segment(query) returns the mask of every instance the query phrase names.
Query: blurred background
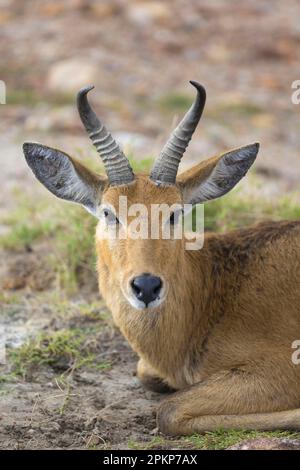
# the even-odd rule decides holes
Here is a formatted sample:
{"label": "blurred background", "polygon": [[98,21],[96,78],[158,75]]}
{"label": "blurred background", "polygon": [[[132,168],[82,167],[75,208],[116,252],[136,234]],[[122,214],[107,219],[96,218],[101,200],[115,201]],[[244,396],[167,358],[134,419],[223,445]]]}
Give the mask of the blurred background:
{"label": "blurred background", "polygon": [[157,155],[172,129],[194,100],[194,89],[187,83],[192,79],[201,82],[207,89],[207,103],[202,120],[181,163],[181,169],[233,147],[259,141],[261,148],[254,168],[233,193],[204,207],[207,230],[225,230],[265,218],[300,218],[300,106],[292,103],[292,83],[300,78],[300,4],[298,0],[163,0],[60,0],[0,0],[0,79],[6,83],[6,104],[0,105],[0,329],[5,328],[8,361],[0,370],[0,448],[145,448],[187,448],[225,448],[245,437],[245,433],[209,435],[188,441],[169,441],[155,435],[154,411],[159,397],[144,390],[134,376],[137,358],[113,326],[97,289],[93,237],[95,221],[80,208],[58,201],[35,180],[26,166],[22,151],[23,141],[36,141],[59,148],[97,168],[101,168],[99,159],[81,125],[75,105],[76,91],[91,82],[96,87],[89,97],[96,111],[133,160],[136,168],[148,169],[151,161]]}
{"label": "blurred background", "polygon": [[202,122],[184,159],[183,166],[232,147],[255,141],[262,142],[256,169],[268,182],[268,193],[275,194],[283,190],[294,190],[300,179],[300,144],[299,121],[300,106],[291,103],[291,83],[299,77],[300,42],[299,3],[295,0],[280,1],[196,0],[150,1],[144,0],[92,0],[36,1],[0,0],[0,78],[5,81],[7,88],[7,106],[1,106],[1,136],[2,186],[6,179],[22,181],[26,174],[20,144],[24,139],[59,146],[75,155],[77,147],[88,153],[91,147],[82,129],[74,104],[75,94],[81,86],[92,83],[97,87],[90,97],[97,111],[125,147],[130,149],[136,158],[156,156],[174,124],[183,114],[193,99],[194,91],[188,83],[190,79],[199,80],[207,89],[208,97],[206,109]]}

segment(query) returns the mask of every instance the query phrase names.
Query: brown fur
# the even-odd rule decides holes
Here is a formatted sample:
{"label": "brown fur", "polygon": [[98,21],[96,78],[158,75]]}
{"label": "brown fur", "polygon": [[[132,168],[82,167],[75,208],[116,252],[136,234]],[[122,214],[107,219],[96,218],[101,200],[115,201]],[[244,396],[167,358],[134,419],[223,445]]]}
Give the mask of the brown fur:
{"label": "brown fur", "polygon": [[[138,375],[145,384],[156,389],[159,382],[178,391],[161,403],[158,410],[158,424],[161,431],[170,434],[188,434],[221,428],[237,428],[264,429],[287,428],[300,429],[300,367],[292,363],[292,342],[300,337],[300,222],[279,222],[263,224],[225,234],[206,234],[203,250],[186,252],[183,240],[102,240],[100,227],[97,231],[96,243],[98,258],[99,287],[112,313],[115,322],[140,357]],[[182,175],[176,187],[158,187],[144,176],[138,176],[135,182],[123,188],[108,188],[103,195],[102,202],[118,207],[118,198],[121,193],[128,195],[128,204],[136,202],[147,204],[164,202],[170,204],[183,201],[181,188],[186,178]],[[129,279],[144,272],[150,272],[161,277],[168,286],[168,293],[165,302],[155,309],[137,310],[129,305],[123,294]],[[188,172],[185,177],[191,179],[192,172]]]}

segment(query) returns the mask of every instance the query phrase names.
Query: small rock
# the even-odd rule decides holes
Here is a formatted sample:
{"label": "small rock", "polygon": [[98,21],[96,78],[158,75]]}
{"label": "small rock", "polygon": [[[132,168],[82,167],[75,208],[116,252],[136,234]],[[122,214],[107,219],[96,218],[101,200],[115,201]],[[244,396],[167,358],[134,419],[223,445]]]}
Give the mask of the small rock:
{"label": "small rock", "polygon": [[170,7],[162,2],[154,1],[146,2],[144,1],[137,4],[129,5],[126,13],[129,20],[139,26],[143,26],[157,22],[161,23],[165,23],[171,16],[171,12]]}
{"label": "small rock", "polygon": [[103,439],[100,436],[93,434],[89,436],[86,441],[86,446],[88,447],[92,447],[97,445],[101,443],[103,443]]}
{"label": "small rock", "polygon": [[282,438],[259,438],[255,439],[245,440],[228,448],[227,450],[300,450],[300,440],[296,439]]}
{"label": "small rock", "polygon": [[155,428],[150,431],[150,435],[157,436],[159,434],[159,430],[157,426],[156,428]]}
{"label": "small rock", "polygon": [[26,131],[69,131],[73,131],[77,129],[79,123],[73,106],[64,106],[55,108],[43,110],[43,109],[30,114],[25,120],[24,127]]}
{"label": "small rock", "polygon": [[70,93],[77,92],[82,87],[89,84],[93,84],[99,72],[95,65],[85,60],[70,59],[57,62],[50,69],[47,84],[48,89],[53,92]]}
{"label": "small rock", "polygon": [[104,0],[106,1],[96,3],[96,2],[91,5],[92,14],[97,16],[103,20],[103,19],[119,13],[120,13],[122,9],[120,3],[109,0]]}

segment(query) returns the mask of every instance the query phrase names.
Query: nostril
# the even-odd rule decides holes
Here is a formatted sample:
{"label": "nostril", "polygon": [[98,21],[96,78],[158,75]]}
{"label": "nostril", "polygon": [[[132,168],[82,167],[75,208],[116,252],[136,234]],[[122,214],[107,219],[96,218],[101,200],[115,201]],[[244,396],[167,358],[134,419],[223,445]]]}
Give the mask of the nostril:
{"label": "nostril", "polygon": [[159,294],[160,291],[162,286],[162,283],[159,277],[158,280],[156,284],[157,284],[154,288],[153,292],[155,293],[153,294]]}
{"label": "nostril", "polygon": [[140,287],[135,283],[135,279],[131,282],[131,286],[133,290],[136,295],[137,296],[141,295],[142,292],[141,291]]}
{"label": "nostril", "polygon": [[157,294],[159,293],[160,289],[160,287],[156,287],[154,290],[154,293]]}
{"label": "nostril", "polygon": [[131,287],[132,287],[134,291],[138,291],[140,290],[138,286],[137,284],[136,286],[136,279],[133,279],[131,282]]}

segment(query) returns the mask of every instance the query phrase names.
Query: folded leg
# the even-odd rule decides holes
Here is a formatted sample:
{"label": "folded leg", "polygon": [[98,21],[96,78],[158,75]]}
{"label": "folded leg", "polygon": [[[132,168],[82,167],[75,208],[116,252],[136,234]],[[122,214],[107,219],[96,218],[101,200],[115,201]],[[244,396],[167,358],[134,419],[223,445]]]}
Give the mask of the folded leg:
{"label": "folded leg", "polygon": [[175,393],[160,404],[157,415],[158,427],[161,432],[172,435],[187,435],[220,429],[246,429],[257,430],[292,429],[300,430],[300,407],[299,392],[295,391],[300,387],[288,387],[288,382],[292,375],[286,366],[285,372],[279,369],[277,375],[270,378],[270,374],[262,374],[260,369],[257,374],[247,372],[247,367],[242,370],[234,369],[214,374],[207,380]]}

